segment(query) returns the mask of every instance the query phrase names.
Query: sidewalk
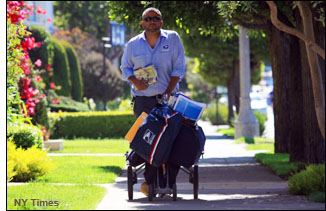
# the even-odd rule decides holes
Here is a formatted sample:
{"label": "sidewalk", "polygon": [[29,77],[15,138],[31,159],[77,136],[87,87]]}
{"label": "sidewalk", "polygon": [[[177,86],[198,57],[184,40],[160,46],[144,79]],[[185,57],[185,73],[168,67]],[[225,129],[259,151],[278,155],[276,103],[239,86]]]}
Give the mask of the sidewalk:
{"label": "sidewalk", "polygon": [[140,193],[140,186],[144,180],[142,174],[138,175],[138,183],[134,185],[134,200],[130,201],[128,199],[126,169],[124,169],[121,175],[117,178],[115,183],[106,185],[108,192],[99,204],[96,210],[117,210],[140,209],[163,210],[214,210],[218,209],[223,210],[297,210],[325,210],[325,204],[308,201],[305,196],[289,195],[287,182],[274,175],[268,168],[261,165],[254,160],[254,154],[262,151],[249,151],[245,150],[245,144],[234,144],[234,139],[228,139],[215,132],[217,127],[207,122],[199,122],[199,125],[203,128],[207,138],[205,148],[204,158],[199,161],[199,195],[197,200],[193,200],[193,187],[189,180],[189,176],[181,170],[177,178],[177,201],[173,201],[171,196],[167,195],[162,198],[154,198],[152,202],[149,202],[147,197]]}

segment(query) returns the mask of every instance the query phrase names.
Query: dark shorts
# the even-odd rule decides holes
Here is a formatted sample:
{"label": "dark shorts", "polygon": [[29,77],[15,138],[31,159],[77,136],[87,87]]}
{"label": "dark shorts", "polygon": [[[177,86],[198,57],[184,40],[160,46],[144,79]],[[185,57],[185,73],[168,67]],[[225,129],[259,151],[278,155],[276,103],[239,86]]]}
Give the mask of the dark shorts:
{"label": "dark shorts", "polygon": [[157,100],[155,96],[154,97],[136,96],[134,99],[134,108],[133,106],[134,115],[138,118],[142,112],[146,112],[148,114],[150,113],[152,109],[156,106],[157,102]]}

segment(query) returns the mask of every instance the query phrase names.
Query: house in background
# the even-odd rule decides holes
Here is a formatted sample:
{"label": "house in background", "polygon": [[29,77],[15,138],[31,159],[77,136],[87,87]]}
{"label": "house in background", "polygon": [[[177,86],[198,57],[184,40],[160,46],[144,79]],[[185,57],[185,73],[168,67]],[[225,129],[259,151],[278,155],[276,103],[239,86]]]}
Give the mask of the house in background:
{"label": "house in background", "polygon": [[[53,22],[54,18],[53,3],[53,1],[26,1],[27,6],[28,5],[32,5],[34,6],[33,13],[28,19],[24,20],[24,24],[28,26],[30,25],[34,25],[39,26],[45,28],[47,32],[48,32],[52,35],[54,32],[54,26]],[[36,11],[38,7],[42,8],[45,12],[46,10],[46,14],[40,14]]]}

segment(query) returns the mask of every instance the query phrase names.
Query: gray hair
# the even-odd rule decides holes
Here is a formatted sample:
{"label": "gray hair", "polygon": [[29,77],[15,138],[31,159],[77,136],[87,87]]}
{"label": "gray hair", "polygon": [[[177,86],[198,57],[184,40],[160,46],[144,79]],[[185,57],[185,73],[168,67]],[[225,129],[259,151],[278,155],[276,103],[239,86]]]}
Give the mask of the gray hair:
{"label": "gray hair", "polygon": [[160,11],[156,8],[152,7],[148,8],[143,12],[142,17],[144,17],[148,12],[152,11],[158,14],[158,16],[159,14],[161,18],[162,16],[162,15]]}

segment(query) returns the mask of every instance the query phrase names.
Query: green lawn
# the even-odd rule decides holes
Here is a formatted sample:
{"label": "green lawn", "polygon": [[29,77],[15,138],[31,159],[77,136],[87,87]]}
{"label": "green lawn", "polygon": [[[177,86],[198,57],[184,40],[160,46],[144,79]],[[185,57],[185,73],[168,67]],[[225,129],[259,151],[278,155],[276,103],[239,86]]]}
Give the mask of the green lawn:
{"label": "green lawn", "polygon": [[223,133],[222,134],[230,137],[234,137],[234,128],[231,127],[227,129],[218,129],[217,132]]}
{"label": "green lawn", "polygon": [[[43,183],[31,183],[27,185],[15,186],[8,186],[7,193],[7,209],[10,210],[94,210],[97,206],[106,193],[106,189],[103,187],[92,185],[76,185],[72,186],[68,185],[54,185]],[[24,207],[22,202],[21,205],[22,206],[14,205],[15,199],[28,199]],[[58,204],[58,206],[50,206],[49,201],[53,201],[52,205]],[[46,205],[45,202],[49,206],[36,206],[39,205]],[[32,199],[40,199],[38,200],[34,200],[34,205]]]}
{"label": "green lawn", "polygon": [[247,150],[267,150],[270,152],[274,152],[274,140],[260,137],[255,137],[250,139],[246,139],[243,137],[234,141],[236,142],[234,143],[244,143],[248,144],[246,147]]}
{"label": "green lawn", "polygon": [[274,173],[282,178],[286,179],[290,176],[296,173],[304,168],[305,164],[300,162],[296,162],[290,163],[289,160],[290,156],[286,153],[275,153],[277,154],[271,153],[259,153],[255,155],[255,159],[257,160],[264,165],[265,165],[271,169]]}
{"label": "green lawn", "polygon": [[50,158],[58,167],[48,174],[41,177],[37,180],[41,182],[56,183],[64,183],[87,184],[95,184],[112,183],[119,174],[125,165],[125,157],[121,156],[113,157],[82,156],[63,156],[55,157],[51,156]]}
{"label": "green lawn", "polygon": [[124,153],[129,150],[129,142],[124,139],[120,138],[122,139],[104,139],[100,140],[90,139],[82,139],[68,140],[64,140],[63,147],[63,151],[49,151],[49,153]]}
{"label": "green lawn", "polygon": [[[124,156],[49,156],[50,159],[57,167],[51,172],[33,181],[26,185],[18,186],[8,186],[7,194],[7,209],[11,210],[22,209],[28,210],[43,209],[49,210],[53,209],[60,210],[90,210],[95,209],[100,201],[104,196],[106,189],[102,187],[91,184],[96,184],[113,183],[124,167],[126,162]],[[126,140],[122,139],[106,139],[102,140],[88,139],[65,140],[64,145],[64,150],[60,153],[124,153],[129,150],[129,144]],[[32,199],[39,199],[41,201],[58,201],[59,206],[38,206],[36,200],[34,205]],[[25,208],[23,205],[19,206],[14,206],[14,199],[28,199]],[[48,184],[50,183],[69,183],[74,185]],[[60,151],[53,151],[57,153]]]}

